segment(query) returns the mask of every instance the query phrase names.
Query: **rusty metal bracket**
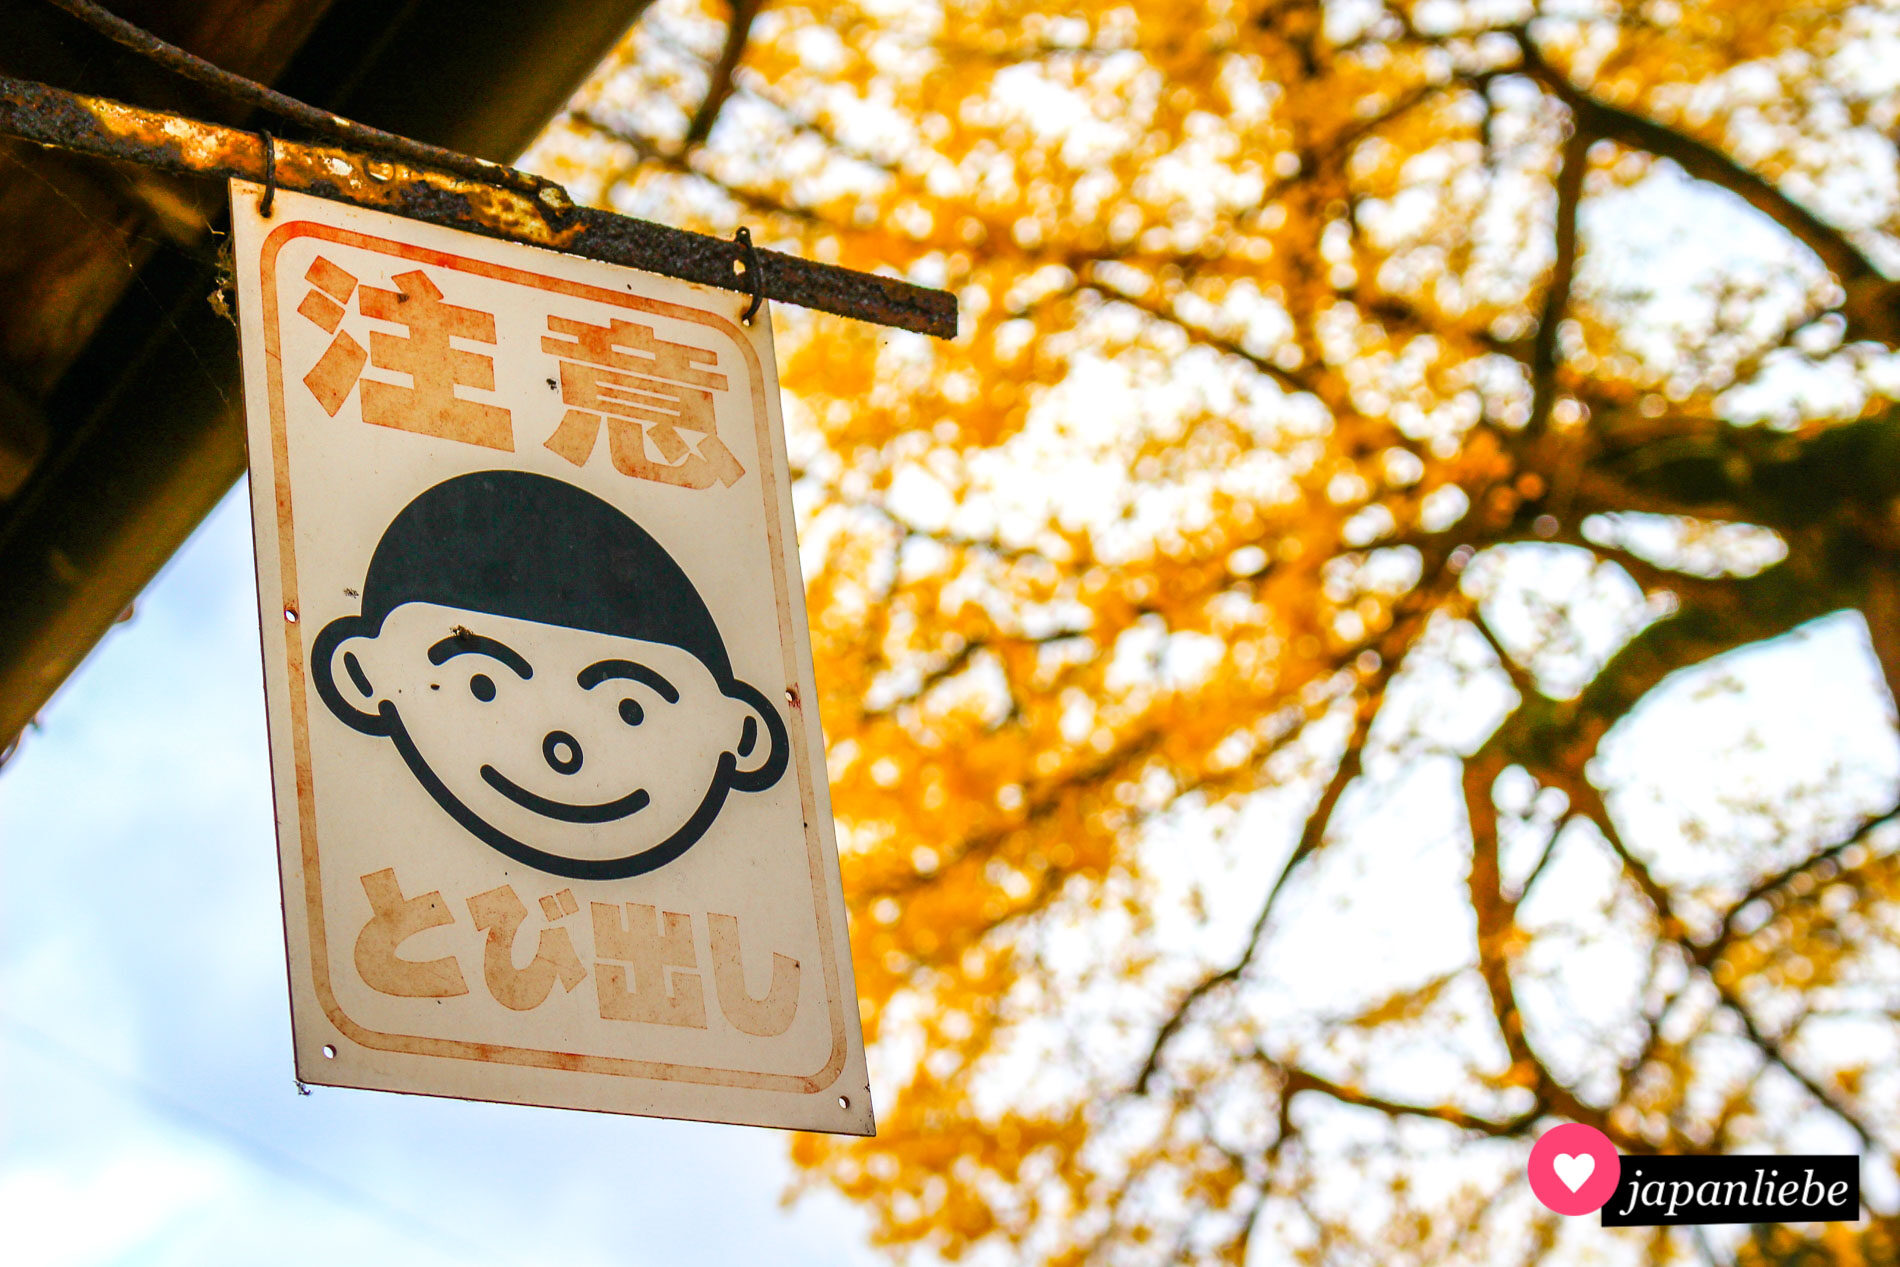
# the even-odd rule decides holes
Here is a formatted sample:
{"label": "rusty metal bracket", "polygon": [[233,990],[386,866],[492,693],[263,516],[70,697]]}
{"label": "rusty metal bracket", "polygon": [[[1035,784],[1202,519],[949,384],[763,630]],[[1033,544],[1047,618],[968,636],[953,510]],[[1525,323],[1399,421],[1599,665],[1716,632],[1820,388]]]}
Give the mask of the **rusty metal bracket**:
{"label": "rusty metal bracket", "polygon": [[92,0],[47,0],[51,4],[143,58],[232,99],[270,112],[322,136],[354,148],[378,152],[396,159],[511,188],[541,200],[543,214],[557,219],[574,209],[566,191],[556,183],[533,174],[373,128],[313,106],[213,64],[108,11]]}
{"label": "rusty metal bracket", "polygon": [[765,298],[947,339],[957,335],[956,296],[889,277],[863,273],[772,251],[756,251],[761,268],[734,270],[747,259],[741,243],[583,207],[553,221],[534,197],[511,188],[351,150],[276,139],[270,153],[257,133],[69,92],[34,82],[0,76],[0,134],[67,151],[140,164],[181,176],[273,182],[275,186],[449,227],[651,271],[751,296],[756,278]]}

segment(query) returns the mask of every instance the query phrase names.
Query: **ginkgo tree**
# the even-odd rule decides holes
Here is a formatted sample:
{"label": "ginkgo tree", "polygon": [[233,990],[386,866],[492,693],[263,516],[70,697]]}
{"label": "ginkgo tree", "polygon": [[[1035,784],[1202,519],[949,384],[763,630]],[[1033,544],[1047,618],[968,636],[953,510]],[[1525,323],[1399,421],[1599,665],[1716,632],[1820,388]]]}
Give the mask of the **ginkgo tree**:
{"label": "ginkgo tree", "polygon": [[[654,5],[531,160],[593,200],[955,290],[962,332],[946,343],[789,310],[775,313],[824,723],[881,1124],[874,1141],[798,1140],[807,1174],[865,1204],[885,1245],[998,1262],[1702,1260],[1894,1262],[1900,1196],[1900,756],[1892,713],[1900,666],[1900,178],[1900,13],[1887,4],[1750,0],[1235,0],[851,0],[822,4],[671,1]],[[1544,1211],[1523,1181],[1530,1141],[1560,1119],[1598,1126],[1623,1152],[1858,1151],[1868,1219],[1821,1229],[1606,1232]]]}

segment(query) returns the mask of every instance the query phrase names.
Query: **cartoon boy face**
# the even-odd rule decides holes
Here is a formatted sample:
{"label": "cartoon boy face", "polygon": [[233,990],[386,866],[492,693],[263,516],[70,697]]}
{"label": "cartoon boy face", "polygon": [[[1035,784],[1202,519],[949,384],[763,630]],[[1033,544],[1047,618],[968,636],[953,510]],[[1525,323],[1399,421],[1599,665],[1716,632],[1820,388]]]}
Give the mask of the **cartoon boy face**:
{"label": "cartoon boy face", "polygon": [[336,716],[360,732],[389,738],[416,779],[446,812],[476,837],[517,861],[566,878],[614,878],[642,874],[677,858],[712,826],[730,790],[758,791],[776,784],[787,763],[787,732],[776,710],[762,692],[733,678],[718,631],[696,591],[664,549],[616,508],[560,481],[518,472],[482,472],[448,481],[422,494],[390,524],[370,564],[361,613],[330,622],[311,647],[316,690]]}

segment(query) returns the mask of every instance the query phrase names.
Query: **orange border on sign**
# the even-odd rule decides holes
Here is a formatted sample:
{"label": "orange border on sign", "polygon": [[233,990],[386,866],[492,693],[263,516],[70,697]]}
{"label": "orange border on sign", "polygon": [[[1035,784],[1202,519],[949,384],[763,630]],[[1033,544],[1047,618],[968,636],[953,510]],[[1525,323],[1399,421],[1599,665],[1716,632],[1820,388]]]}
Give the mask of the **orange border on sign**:
{"label": "orange border on sign", "polygon": [[[810,1076],[754,1072],[374,1031],[357,1023],[343,1011],[332,992],[315,815],[315,790],[308,735],[307,685],[302,623],[285,628],[303,881],[315,990],[325,1014],[343,1035],[367,1048],[472,1061],[761,1090],[817,1093],[832,1087],[847,1058],[847,1037],[834,952],[835,916],[829,904],[804,725],[789,726],[797,770],[815,912],[819,918],[820,959],[833,1047],[826,1065]],[[776,485],[776,465],[764,395],[763,373],[754,348],[734,324],[715,314],[308,221],[286,223],[269,234],[260,252],[264,330],[282,588],[287,605],[299,607],[275,272],[278,253],[293,240],[310,237],[497,280],[712,327],[741,349],[749,367],[769,546],[775,561],[773,580],[786,680],[799,682]]]}

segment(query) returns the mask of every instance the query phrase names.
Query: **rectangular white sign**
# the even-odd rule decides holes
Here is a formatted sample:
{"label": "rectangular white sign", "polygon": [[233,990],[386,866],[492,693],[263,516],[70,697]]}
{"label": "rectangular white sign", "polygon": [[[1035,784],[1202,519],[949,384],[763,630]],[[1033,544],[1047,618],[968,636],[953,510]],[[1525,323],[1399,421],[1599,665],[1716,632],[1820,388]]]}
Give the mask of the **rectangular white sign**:
{"label": "rectangular white sign", "polygon": [[768,318],[741,325],[745,296],[279,190],[266,220],[256,186],[234,182],[232,196],[259,587],[298,1078],[310,1083],[861,1134],[874,1131],[815,698]]}

